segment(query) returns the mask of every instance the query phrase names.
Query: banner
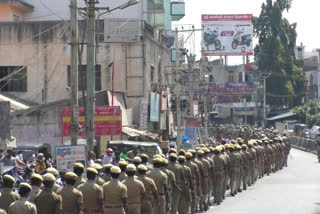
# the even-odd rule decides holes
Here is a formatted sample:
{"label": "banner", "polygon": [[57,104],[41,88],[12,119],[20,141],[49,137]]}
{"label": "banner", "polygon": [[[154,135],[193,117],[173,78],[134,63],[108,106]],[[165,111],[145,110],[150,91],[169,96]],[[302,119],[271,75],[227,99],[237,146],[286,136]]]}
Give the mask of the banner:
{"label": "banner", "polygon": [[237,15],[202,15],[202,25],[204,29],[202,35],[202,47],[204,50],[204,56],[215,56],[238,55],[253,55],[253,44],[252,40],[253,36],[252,14],[239,14]]}
{"label": "banner", "polygon": [[160,106],[160,98],[159,94],[155,93],[151,93],[150,102],[150,121],[153,122],[159,122]]}
{"label": "banner", "polygon": [[76,146],[57,146],[56,149],[56,167],[59,172],[60,170],[64,169],[68,171],[73,171],[73,167],[74,163],[79,162],[83,164],[86,169],[86,159],[87,161],[86,154],[86,146],[84,145],[78,145]]}
{"label": "banner", "polygon": [[[121,108],[118,106],[97,106],[95,110],[95,117],[94,121],[95,127],[95,136],[121,136],[122,125],[121,118]],[[63,136],[71,136],[70,126],[71,116],[71,111],[70,107],[64,107],[62,110]],[[82,129],[78,132],[78,136],[86,136],[85,112],[83,107],[79,107],[79,114],[78,122]]]}
{"label": "banner", "polygon": [[140,40],[141,29],[140,25],[140,21],[137,19],[114,18],[106,18],[104,21],[105,30],[104,33],[104,42],[116,43],[131,42],[139,42]]}

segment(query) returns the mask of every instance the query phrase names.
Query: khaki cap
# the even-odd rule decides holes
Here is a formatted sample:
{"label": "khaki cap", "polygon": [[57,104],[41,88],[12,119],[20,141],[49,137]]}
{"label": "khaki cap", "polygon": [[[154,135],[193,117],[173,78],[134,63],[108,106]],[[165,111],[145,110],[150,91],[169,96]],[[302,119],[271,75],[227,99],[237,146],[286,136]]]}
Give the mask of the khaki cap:
{"label": "khaki cap", "polygon": [[119,167],[115,166],[113,166],[110,171],[112,173],[116,174],[120,174],[121,173],[121,169]]}
{"label": "khaki cap", "polygon": [[200,150],[198,150],[197,153],[199,155],[203,155],[204,153],[204,151]]}
{"label": "khaki cap", "polygon": [[91,172],[95,174],[98,174],[98,171],[94,168],[90,167],[86,169],[88,170],[86,171]]}
{"label": "khaki cap", "polygon": [[142,155],[139,157],[144,158],[148,159],[150,157],[146,154],[141,154]]}
{"label": "khaki cap", "polygon": [[31,177],[32,178],[39,179],[37,180],[43,181],[43,179],[41,175],[36,173],[33,173]]}
{"label": "khaki cap", "polygon": [[74,168],[80,168],[84,169],[84,165],[81,163],[75,163],[74,166]]}
{"label": "khaki cap", "polygon": [[77,180],[78,176],[74,173],[72,172],[68,172],[65,174],[65,178],[68,179]]}
{"label": "khaki cap", "polygon": [[97,170],[101,170],[103,167],[99,164],[95,163],[91,165],[91,167]]}
{"label": "khaki cap", "polygon": [[32,190],[32,188],[28,183],[22,182],[24,183],[20,183],[19,186],[20,188],[23,187],[27,188],[31,190]]}
{"label": "khaki cap", "polygon": [[202,148],[202,149],[204,152],[205,153],[210,153],[210,150],[209,149],[205,147],[206,148]]}
{"label": "khaki cap", "polygon": [[107,164],[102,167],[107,168],[111,169],[113,166],[112,164],[111,164]]}
{"label": "khaki cap", "polygon": [[193,154],[190,152],[186,152],[185,157],[189,159],[193,157]]}
{"label": "khaki cap", "polygon": [[153,159],[157,158],[161,158],[162,157],[158,154],[157,154],[153,156]]}
{"label": "khaki cap", "polygon": [[176,149],[172,148],[170,148],[169,153],[173,153],[171,152],[176,153],[177,153]]}
{"label": "khaki cap", "polygon": [[148,170],[146,166],[142,164],[138,165],[137,169],[141,171],[147,171]]}
{"label": "khaki cap", "polygon": [[165,155],[164,154],[160,154],[161,157],[164,158],[165,158]]}
{"label": "khaki cap", "polygon": [[153,161],[153,163],[163,163],[162,158],[154,158]]}
{"label": "khaki cap", "polygon": [[134,156],[133,162],[137,163],[141,163],[142,161],[140,157],[136,156],[135,158]]}
{"label": "khaki cap", "polygon": [[127,162],[123,161],[119,161],[119,166],[127,166],[129,164]]}
{"label": "khaki cap", "polygon": [[4,175],[3,179],[10,181],[14,183],[16,182],[14,177],[13,177],[10,175]]}
{"label": "khaki cap", "polygon": [[48,167],[46,171],[48,172],[46,173],[50,173],[54,175],[55,176],[59,175],[58,174],[58,172],[55,168],[51,167],[49,169]]}
{"label": "khaki cap", "polygon": [[162,163],[167,165],[169,162],[167,159],[163,158],[162,161]]}
{"label": "khaki cap", "polygon": [[184,156],[179,156],[178,159],[180,161],[185,161],[186,159],[186,157]]}
{"label": "khaki cap", "polygon": [[48,181],[55,182],[56,180],[56,179],[53,174],[50,173],[46,173],[43,177],[43,181]]}
{"label": "khaki cap", "polygon": [[176,153],[172,153],[171,152],[170,157],[177,158],[177,157]]}
{"label": "khaki cap", "polygon": [[126,171],[129,172],[135,172],[136,170],[136,169],[135,165],[131,164],[130,164],[126,167]]}

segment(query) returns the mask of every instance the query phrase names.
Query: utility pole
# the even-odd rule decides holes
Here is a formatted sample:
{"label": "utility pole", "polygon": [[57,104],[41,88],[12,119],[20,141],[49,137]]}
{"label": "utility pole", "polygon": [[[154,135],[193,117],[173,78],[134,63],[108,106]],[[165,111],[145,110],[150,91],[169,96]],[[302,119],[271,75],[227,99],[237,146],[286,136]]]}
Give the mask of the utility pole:
{"label": "utility pole", "polygon": [[194,117],[194,113],[193,98],[194,95],[193,72],[194,56],[190,54],[188,57],[188,70],[189,68],[188,72],[189,76],[188,74],[189,80],[189,89],[190,105],[190,116],[193,117]]}
{"label": "utility pole", "polygon": [[204,55],[204,51],[202,48],[201,53],[201,59],[200,72],[202,75],[202,79],[205,84],[205,91],[203,95],[204,111],[204,122],[205,134],[205,138],[207,141],[209,137],[208,130],[208,116],[209,118],[208,111],[208,84],[206,76],[206,73],[204,67],[204,63],[205,59]]}
{"label": "utility pole", "polygon": [[71,24],[71,127],[70,125],[71,131],[71,145],[77,145],[78,125],[78,17],[77,0],[70,0],[70,4]]}
{"label": "utility pole", "polygon": [[94,147],[94,127],[95,105],[95,0],[89,0],[88,5],[89,3],[88,14],[88,36],[87,55],[87,69],[86,73],[87,83],[87,97],[86,101],[87,105],[86,111],[87,141],[87,146],[89,147],[89,151],[93,151]]}
{"label": "utility pole", "polygon": [[265,128],[266,124],[266,79],[267,78],[263,77],[263,125]]}
{"label": "utility pole", "polygon": [[176,27],[175,32],[175,41],[176,59],[176,80],[177,78],[176,85],[176,92],[177,100],[176,98],[177,117],[177,144],[178,148],[180,148],[182,144],[182,125],[181,104],[181,83],[179,70],[180,64],[179,47],[179,43],[178,30]]}

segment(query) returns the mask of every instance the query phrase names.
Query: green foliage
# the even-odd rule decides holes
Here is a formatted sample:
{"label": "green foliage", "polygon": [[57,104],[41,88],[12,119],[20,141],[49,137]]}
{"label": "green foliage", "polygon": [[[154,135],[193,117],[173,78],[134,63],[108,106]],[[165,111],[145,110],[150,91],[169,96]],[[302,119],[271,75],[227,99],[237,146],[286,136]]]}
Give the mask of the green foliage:
{"label": "green foliage", "polygon": [[254,34],[258,37],[259,41],[258,45],[255,48],[255,59],[261,72],[266,73],[271,72],[271,76],[267,79],[267,103],[275,107],[289,106],[290,107],[300,105],[305,92],[305,75],[303,71],[303,63],[295,58],[294,50],[297,36],[296,29],[296,23],[290,24],[288,20],[284,18],[282,14],[285,10],[289,10],[293,0],[266,0],[266,2],[262,4],[260,16],[253,19],[254,29]]}
{"label": "green foliage", "polygon": [[296,113],[301,121],[301,122],[306,123],[311,127],[312,126],[315,124],[319,124],[320,122],[320,103],[314,102],[310,102],[308,105],[298,106],[293,109],[293,112]]}

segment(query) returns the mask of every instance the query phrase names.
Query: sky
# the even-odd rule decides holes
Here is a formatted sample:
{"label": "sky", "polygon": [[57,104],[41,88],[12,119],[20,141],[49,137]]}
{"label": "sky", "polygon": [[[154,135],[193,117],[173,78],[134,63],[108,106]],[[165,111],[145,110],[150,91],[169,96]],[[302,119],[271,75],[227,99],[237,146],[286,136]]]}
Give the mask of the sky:
{"label": "sky", "polygon": [[[262,4],[266,0],[223,0],[219,1],[215,0],[184,0],[186,4],[186,16],[178,22],[174,22],[172,26],[184,24],[194,24],[196,28],[201,28],[201,14],[252,14],[257,17],[260,13]],[[320,19],[320,0],[293,0],[292,7],[289,12],[285,12],[284,16],[288,19],[290,23],[297,22],[297,30],[298,36],[297,41],[297,45],[303,44],[306,48],[306,51],[310,51],[313,49],[320,48],[320,27],[319,23]],[[199,31],[196,35],[195,40],[196,46],[195,51],[197,55],[200,55],[200,48],[201,34]],[[230,64],[239,64],[243,61],[241,57],[233,57],[229,60]]]}

